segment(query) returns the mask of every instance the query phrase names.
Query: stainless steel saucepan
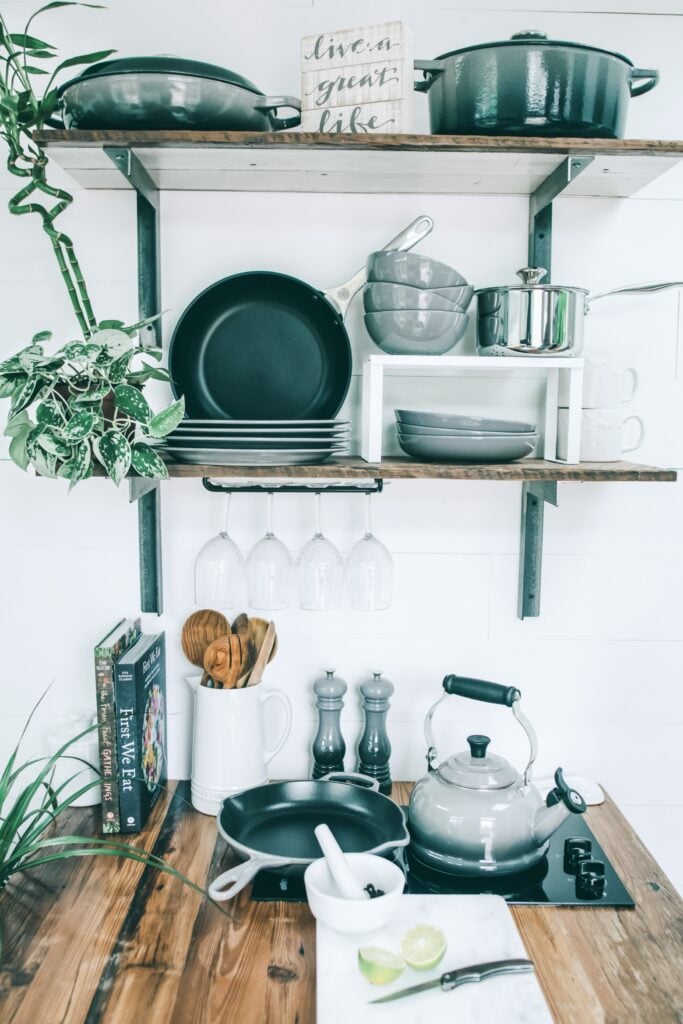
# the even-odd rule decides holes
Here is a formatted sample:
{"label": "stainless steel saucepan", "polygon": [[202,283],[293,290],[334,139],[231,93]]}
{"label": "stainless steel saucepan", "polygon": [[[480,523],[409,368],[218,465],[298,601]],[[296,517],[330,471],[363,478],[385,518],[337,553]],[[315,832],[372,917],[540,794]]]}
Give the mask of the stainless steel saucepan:
{"label": "stainless steel saucepan", "polygon": [[664,282],[626,286],[591,295],[586,288],[560,286],[540,283],[546,272],[543,268],[523,268],[517,272],[523,283],[519,285],[482,288],[477,290],[477,349],[480,355],[491,356],[520,355],[579,355],[583,345],[584,318],[592,303],[607,296],[618,294],[641,294],[683,287],[683,281]]}

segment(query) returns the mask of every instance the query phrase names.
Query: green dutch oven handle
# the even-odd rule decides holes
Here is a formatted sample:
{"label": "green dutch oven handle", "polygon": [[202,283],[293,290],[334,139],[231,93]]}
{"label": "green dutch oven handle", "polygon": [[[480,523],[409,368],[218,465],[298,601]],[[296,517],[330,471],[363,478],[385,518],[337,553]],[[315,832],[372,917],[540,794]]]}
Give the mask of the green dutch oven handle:
{"label": "green dutch oven handle", "polygon": [[420,60],[416,59],[414,62],[414,69],[424,73],[424,79],[414,82],[414,90],[420,92],[427,92],[437,77],[445,71],[445,62],[438,60]]}
{"label": "green dutch oven handle", "polygon": [[[633,68],[631,71],[629,84],[630,92],[630,96],[635,97],[644,94],[654,88],[659,82],[659,70]],[[641,85],[634,86],[633,81],[640,79],[646,79]]]}

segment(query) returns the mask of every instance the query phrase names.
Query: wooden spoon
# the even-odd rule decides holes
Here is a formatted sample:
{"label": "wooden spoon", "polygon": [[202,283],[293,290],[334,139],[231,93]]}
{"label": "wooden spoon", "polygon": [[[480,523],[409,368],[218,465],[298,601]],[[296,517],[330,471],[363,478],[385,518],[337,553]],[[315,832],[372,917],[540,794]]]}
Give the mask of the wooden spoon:
{"label": "wooden spoon", "polygon": [[[249,627],[249,631],[254,641],[257,651],[261,650],[269,624],[267,620],[256,617],[248,619]],[[278,649],[278,639],[276,634],[272,649],[268,661],[272,661]]]}
{"label": "wooden spoon", "polygon": [[275,625],[271,621],[267,627],[264,639],[258,654],[255,664],[246,686],[252,686],[257,685],[261,681],[264,671],[272,652],[276,637]]}
{"label": "wooden spoon", "polygon": [[204,667],[204,654],[207,648],[212,641],[231,632],[231,628],[225,616],[218,612],[208,609],[204,609],[190,615],[183,625],[181,636],[182,649],[186,657],[191,663],[200,668]]}
{"label": "wooden spoon", "polygon": [[243,659],[243,649],[239,634],[228,634],[213,641],[206,649],[204,656],[204,668],[212,679],[226,688],[233,688],[240,676],[244,674],[242,669]]}
{"label": "wooden spoon", "polygon": [[240,676],[236,682],[236,689],[246,686],[248,677],[255,664],[259,647],[256,643],[250,631],[249,625],[250,621],[246,613],[240,613],[232,624],[233,635],[238,635],[242,648],[242,654]]}

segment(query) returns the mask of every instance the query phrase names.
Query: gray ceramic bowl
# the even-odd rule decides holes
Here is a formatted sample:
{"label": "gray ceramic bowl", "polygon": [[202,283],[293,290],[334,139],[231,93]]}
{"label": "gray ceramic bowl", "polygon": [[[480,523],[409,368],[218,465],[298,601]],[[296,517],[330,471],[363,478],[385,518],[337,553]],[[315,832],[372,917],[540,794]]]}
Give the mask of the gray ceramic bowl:
{"label": "gray ceramic bowl", "polygon": [[536,426],[527,422],[479,417],[450,413],[439,413],[399,409],[395,409],[397,423],[423,427],[430,427],[467,429],[484,432],[495,432],[526,433],[535,432]]}
{"label": "gray ceramic bowl", "polygon": [[474,293],[474,287],[468,284],[464,284],[456,287],[438,288],[432,289],[433,294],[454,303],[460,308],[466,310],[469,306],[472,300]]}
{"label": "gray ceramic bowl", "polygon": [[367,262],[367,278],[369,282],[387,282],[407,285],[425,289],[450,288],[467,284],[467,280],[454,269],[443,263],[415,253],[392,250],[382,251],[369,254]]}
{"label": "gray ceramic bowl", "polygon": [[408,439],[399,437],[399,443],[404,452],[413,458],[430,461],[442,461],[482,463],[498,463],[514,461],[526,457],[532,453],[540,435],[535,434],[528,437],[498,437],[494,435],[479,437],[425,437]]}
{"label": "gray ceramic bowl", "polygon": [[368,282],[364,288],[363,299],[365,312],[380,312],[388,310],[432,310],[448,312],[465,312],[462,308],[453,302],[438,295],[433,290],[385,282]]}
{"label": "gray ceramic bowl", "polygon": [[526,439],[539,436],[536,431],[523,432],[489,431],[480,431],[468,429],[452,428],[447,430],[438,428],[418,427],[399,424],[397,426],[397,435],[409,440],[413,438],[448,437],[476,437],[480,438],[495,437]]}
{"label": "gray ceramic bowl", "polygon": [[368,331],[373,340],[384,353],[407,355],[441,355],[456,345],[465,332],[469,318],[465,313],[422,310],[393,310],[365,314],[364,320]]}

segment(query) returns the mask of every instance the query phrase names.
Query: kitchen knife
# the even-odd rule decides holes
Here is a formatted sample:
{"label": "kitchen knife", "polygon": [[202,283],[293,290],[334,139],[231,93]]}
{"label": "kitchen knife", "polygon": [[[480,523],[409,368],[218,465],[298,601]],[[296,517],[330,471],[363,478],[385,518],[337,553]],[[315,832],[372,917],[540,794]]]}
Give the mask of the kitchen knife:
{"label": "kitchen knife", "polygon": [[434,988],[439,987],[444,991],[449,991],[463,984],[471,982],[478,982],[499,974],[516,974],[526,973],[534,970],[534,966],[531,961],[523,959],[509,959],[483,963],[457,969],[443,974],[438,978],[392,993],[370,1001],[370,1004],[385,1003]]}

